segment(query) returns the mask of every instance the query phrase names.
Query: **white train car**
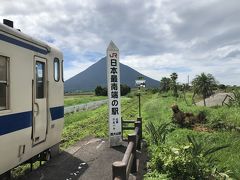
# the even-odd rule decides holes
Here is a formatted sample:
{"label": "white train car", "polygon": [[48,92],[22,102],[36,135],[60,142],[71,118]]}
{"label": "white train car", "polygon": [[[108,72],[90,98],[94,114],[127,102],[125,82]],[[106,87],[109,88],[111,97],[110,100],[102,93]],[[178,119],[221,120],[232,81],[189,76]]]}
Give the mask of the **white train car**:
{"label": "white train car", "polygon": [[64,90],[63,75],[63,54],[58,50],[21,32],[13,28],[13,22],[4,19],[4,23],[0,25],[0,178],[7,174],[13,168],[37,156],[45,154],[52,154],[50,152],[57,152],[61,138],[62,131],[64,123],[64,105],[63,94]]}

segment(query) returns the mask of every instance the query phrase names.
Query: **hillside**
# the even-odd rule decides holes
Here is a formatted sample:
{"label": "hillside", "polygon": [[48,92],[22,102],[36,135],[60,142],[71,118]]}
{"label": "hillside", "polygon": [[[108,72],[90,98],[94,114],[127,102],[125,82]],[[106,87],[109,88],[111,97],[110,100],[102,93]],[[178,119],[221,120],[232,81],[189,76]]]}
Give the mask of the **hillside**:
{"label": "hillside", "polygon": [[[107,82],[106,63],[106,58],[103,58],[88,68],[84,71],[76,75],[68,80],[64,83],[65,89],[64,87],[65,92],[70,92],[78,90],[83,91],[88,91],[93,90],[95,89],[97,85],[106,86],[107,86]],[[120,72],[121,84],[126,84],[131,87],[135,87],[135,81],[139,76],[143,76],[146,81],[146,87],[158,87],[159,85],[159,81],[155,80],[144,75],[131,68],[130,67],[120,63]]]}

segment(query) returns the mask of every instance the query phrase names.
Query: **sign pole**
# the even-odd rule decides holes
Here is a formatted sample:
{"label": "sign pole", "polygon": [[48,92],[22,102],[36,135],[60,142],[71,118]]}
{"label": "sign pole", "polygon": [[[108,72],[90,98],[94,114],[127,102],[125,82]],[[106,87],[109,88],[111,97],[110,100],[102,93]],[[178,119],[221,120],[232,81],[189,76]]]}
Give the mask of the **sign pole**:
{"label": "sign pole", "polygon": [[121,103],[120,96],[121,98],[120,91],[120,73],[119,54],[119,50],[115,44],[111,41],[107,49],[107,72],[108,92],[108,97],[109,101],[108,105],[109,109],[109,135],[110,147],[118,146],[121,145],[122,139],[121,118]]}
{"label": "sign pole", "polygon": [[139,86],[139,95],[138,93],[139,97],[139,117],[141,117],[141,91]]}
{"label": "sign pole", "polygon": [[135,82],[135,83],[138,88],[138,103],[139,101],[138,105],[139,113],[139,117],[141,117],[141,87],[143,87],[143,89],[146,85],[146,79],[145,81],[143,77],[138,77],[137,81],[136,79]]}

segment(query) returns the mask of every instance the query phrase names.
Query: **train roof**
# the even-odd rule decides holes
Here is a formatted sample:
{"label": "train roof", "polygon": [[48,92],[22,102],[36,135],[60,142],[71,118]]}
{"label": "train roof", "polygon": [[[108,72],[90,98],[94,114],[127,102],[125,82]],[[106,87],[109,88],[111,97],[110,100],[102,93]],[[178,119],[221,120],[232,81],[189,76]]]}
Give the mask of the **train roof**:
{"label": "train roof", "polygon": [[51,52],[51,50],[54,50],[60,52],[60,50],[59,50],[55,47],[50,46],[46,43],[36,39],[26,34],[25,34],[19,30],[12,27],[10,27],[4,24],[0,23],[0,32],[3,32],[5,34],[10,35],[16,38],[18,38],[25,41],[38,46],[42,48],[46,49],[47,52]]}

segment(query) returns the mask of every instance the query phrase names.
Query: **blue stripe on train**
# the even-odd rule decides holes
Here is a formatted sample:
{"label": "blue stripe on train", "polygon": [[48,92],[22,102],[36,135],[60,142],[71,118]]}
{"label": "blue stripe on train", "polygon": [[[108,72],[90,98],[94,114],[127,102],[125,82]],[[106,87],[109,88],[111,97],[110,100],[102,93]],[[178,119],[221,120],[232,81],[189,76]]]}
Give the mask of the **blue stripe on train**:
{"label": "blue stripe on train", "polygon": [[60,118],[63,118],[64,116],[64,106],[60,106],[58,107],[50,108],[50,111],[52,120],[56,120]]}
{"label": "blue stripe on train", "polygon": [[[27,128],[32,126],[32,111],[27,111],[29,112],[24,112],[13,114],[0,116],[0,136],[6,134],[10,133],[23,129]],[[64,117],[64,106],[58,106],[60,107],[56,107],[50,108],[50,112],[51,114],[52,120],[56,120]]]}
{"label": "blue stripe on train", "polygon": [[0,135],[8,134],[9,133],[20,130],[26,128],[30,127],[32,124],[32,111],[27,111],[29,112],[24,112],[15,114],[0,116]]}
{"label": "blue stripe on train", "polygon": [[23,48],[31,50],[45,55],[48,54],[48,51],[37,47],[27,43],[13,38],[2,34],[0,34],[0,40],[2,40],[9,43],[19,46]]}

